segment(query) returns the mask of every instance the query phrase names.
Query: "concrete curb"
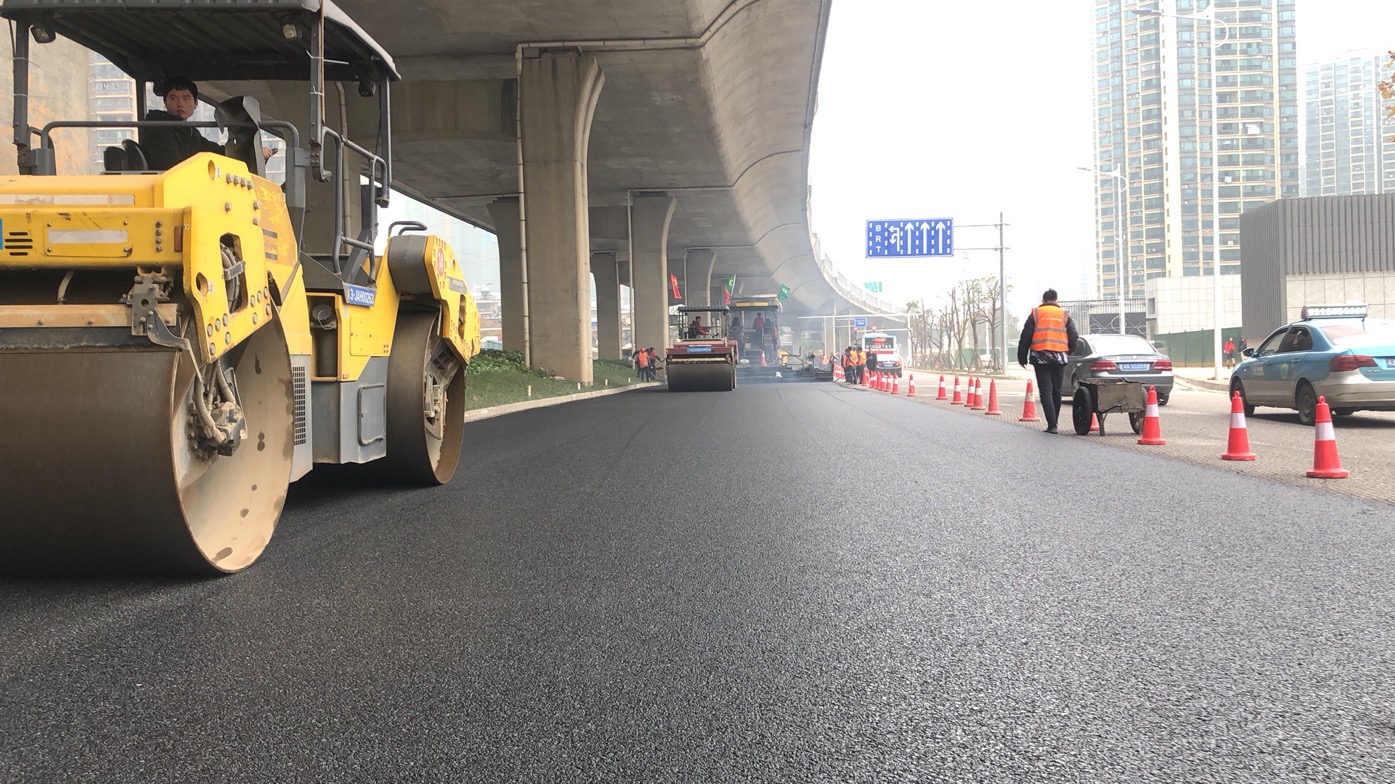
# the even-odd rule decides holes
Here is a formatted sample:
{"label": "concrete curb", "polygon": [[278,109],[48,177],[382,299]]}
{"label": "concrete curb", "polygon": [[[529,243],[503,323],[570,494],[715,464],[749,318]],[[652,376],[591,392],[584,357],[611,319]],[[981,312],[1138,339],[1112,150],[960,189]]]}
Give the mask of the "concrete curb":
{"label": "concrete curb", "polygon": [[548,397],[480,409],[468,410],[463,420],[467,423],[532,409],[553,406],[588,399],[618,394],[638,389],[665,386],[657,382],[646,382],[620,387]]}
{"label": "concrete curb", "polygon": [[1174,382],[1186,386],[1197,389],[1227,392],[1229,391],[1229,382],[1216,380],[1191,378],[1174,374]]}
{"label": "concrete curb", "polygon": [[[1174,383],[1194,389],[1229,392],[1229,379],[1219,381],[1215,380],[1195,378],[1173,372]],[[1010,372],[1006,374],[976,373],[965,371],[953,371],[963,378],[973,376],[988,378],[1011,380],[1034,380],[1034,376],[1031,370],[1025,370],[1021,372]],[[909,369],[908,372],[918,373],[951,375],[951,372],[916,369]]]}

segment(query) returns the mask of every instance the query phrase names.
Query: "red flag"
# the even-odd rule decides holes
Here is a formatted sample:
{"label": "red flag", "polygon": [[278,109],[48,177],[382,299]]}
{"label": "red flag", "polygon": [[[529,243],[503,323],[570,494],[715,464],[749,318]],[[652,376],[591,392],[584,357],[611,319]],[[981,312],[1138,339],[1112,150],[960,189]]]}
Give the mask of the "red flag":
{"label": "red flag", "polygon": [[675,274],[670,274],[670,280],[672,288],[673,297],[676,299],[683,299],[679,288],[678,280]]}
{"label": "red flag", "polygon": [[723,288],[724,298],[724,305],[730,305],[731,301],[731,293],[729,289]]}

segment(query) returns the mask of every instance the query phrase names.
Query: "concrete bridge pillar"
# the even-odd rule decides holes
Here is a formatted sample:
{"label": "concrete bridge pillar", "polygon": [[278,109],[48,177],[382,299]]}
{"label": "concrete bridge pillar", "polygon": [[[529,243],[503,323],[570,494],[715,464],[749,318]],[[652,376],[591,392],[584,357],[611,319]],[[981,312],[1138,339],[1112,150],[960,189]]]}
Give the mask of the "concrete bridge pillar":
{"label": "concrete bridge pillar", "polygon": [[595,58],[572,51],[546,52],[524,59],[519,79],[520,147],[523,175],[523,231],[528,313],[527,326],[531,366],[548,369],[583,384],[592,384],[589,281],[590,253],[586,161],[592,117],[605,78]]}
{"label": "concrete bridge pillar", "polygon": [[686,288],[685,295],[687,305],[697,307],[711,307],[713,303],[712,296],[712,275],[716,260],[716,253],[709,249],[688,249],[685,259]]}
{"label": "concrete bridge pillar", "polygon": [[591,253],[591,270],[595,281],[598,358],[603,359],[621,359],[621,321],[619,272],[616,251]]}
{"label": "concrete bridge pillar", "polygon": [[523,270],[521,248],[521,232],[519,199],[514,196],[490,202],[487,208],[495,227],[499,254],[502,333],[501,338],[504,349],[512,351],[525,351],[524,301]]}
{"label": "concrete bridge pillar", "polygon": [[667,253],[668,230],[677,200],[666,194],[636,196],[631,203],[631,249],[635,347],[653,346],[660,350],[668,344],[668,306],[670,293]]}

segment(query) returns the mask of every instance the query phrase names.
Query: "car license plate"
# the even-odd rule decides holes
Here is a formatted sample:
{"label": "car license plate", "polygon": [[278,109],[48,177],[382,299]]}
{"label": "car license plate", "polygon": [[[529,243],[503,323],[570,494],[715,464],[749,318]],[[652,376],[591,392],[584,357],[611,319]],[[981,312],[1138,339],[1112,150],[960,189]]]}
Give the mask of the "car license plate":
{"label": "car license plate", "polygon": [[1390,369],[1391,368],[1395,368],[1395,358],[1385,358],[1385,364],[1386,368]]}
{"label": "car license plate", "polygon": [[687,346],[687,353],[712,353],[712,346]]}
{"label": "car license plate", "polygon": [[1119,367],[1124,371],[1147,371],[1150,367],[1150,363],[1121,363]]}

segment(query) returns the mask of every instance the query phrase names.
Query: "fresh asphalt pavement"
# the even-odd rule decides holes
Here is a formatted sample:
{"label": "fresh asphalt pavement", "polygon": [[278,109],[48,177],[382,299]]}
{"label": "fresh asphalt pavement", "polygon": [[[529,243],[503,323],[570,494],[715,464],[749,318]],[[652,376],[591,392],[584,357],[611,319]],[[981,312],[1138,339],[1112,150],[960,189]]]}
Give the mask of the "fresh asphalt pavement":
{"label": "fresh asphalt pavement", "polygon": [[270,551],[246,573],[216,580],[10,579],[0,582],[0,781],[399,782],[477,781],[1386,782],[1395,768],[1395,579],[1391,506],[1031,429],[827,383],[746,385],[731,393],[670,394],[655,388],[486,419],[467,426],[469,462],[445,488],[410,490],[365,486],[354,471],[318,469],[294,488]]}

